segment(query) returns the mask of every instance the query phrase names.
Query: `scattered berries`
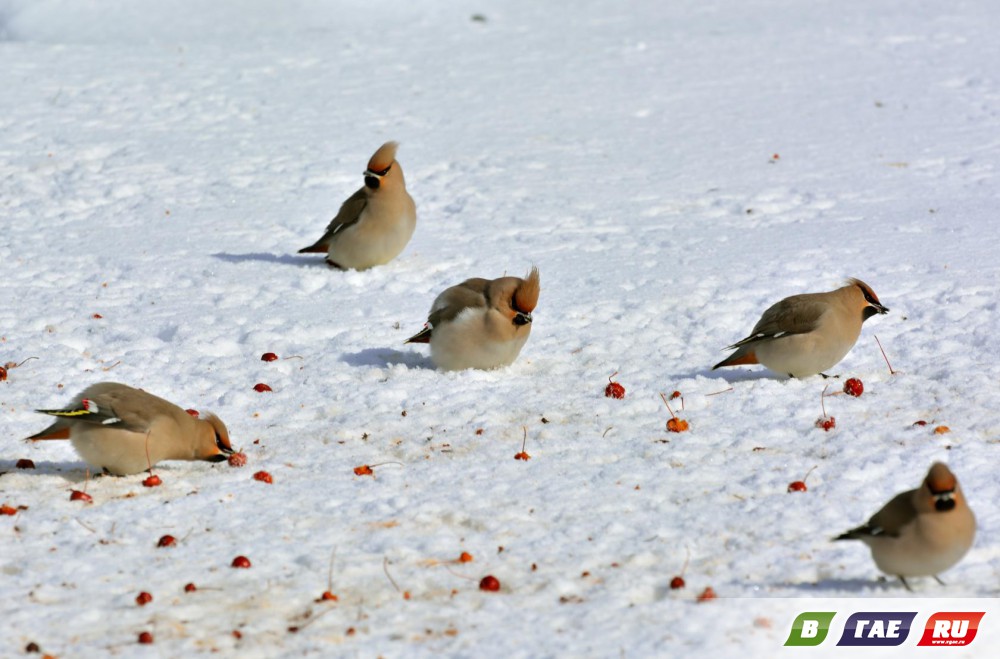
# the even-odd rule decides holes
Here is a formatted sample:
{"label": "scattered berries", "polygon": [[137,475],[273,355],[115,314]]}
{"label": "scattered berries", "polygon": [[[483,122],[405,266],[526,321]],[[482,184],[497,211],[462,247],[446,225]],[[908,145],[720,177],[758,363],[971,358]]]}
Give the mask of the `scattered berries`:
{"label": "scattered berries", "polygon": [[17,514],[17,509],[6,504],[2,504],[4,505],[0,505],[0,515],[13,516]]}
{"label": "scattered berries", "polygon": [[148,477],[142,481],[143,487],[156,487],[162,485],[162,480],[157,475],[153,474]]}
{"label": "scattered berries", "polygon": [[803,492],[807,491],[807,487],[805,481],[794,481],[789,484],[787,490],[789,493],[794,492]]}
{"label": "scattered berries", "polygon": [[251,561],[246,557],[241,555],[234,558],[230,567],[242,569],[247,569],[251,567]]}
{"label": "scattered berries", "polygon": [[686,584],[684,579],[680,576],[676,576],[671,579],[669,586],[671,590],[675,590],[684,588]]}
{"label": "scattered berries", "polygon": [[620,383],[610,380],[618,374],[615,371],[609,378],[609,383],[606,387],[604,392],[606,397],[618,399],[623,399],[625,396],[625,388]]}
{"label": "scattered berries", "polygon": [[523,451],[520,452],[516,454],[515,453],[514,459],[517,460],[521,460],[526,461],[530,459],[531,457],[530,455]]}
{"label": "scattered berries", "polygon": [[462,551],[457,561],[461,563],[466,563],[471,562],[474,560],[472,555],[467,552]]}
{"label": "scattered berries", "polygon": [[269,484],[273,484],[273,479],[271,475],[266,471],[261,470],[253,474],[253,479],[259,481]]}
{"label": "scattered berries", "polygon": [[499,591],[501,586],[499,580],[495,577],[491,575],[487,575],[480,580],[479,589],[484,591],[495,592]]}
{"label": "scattered berries", "polygon": [[91,496],[85,492],[76,490],[71,490],[70,495],[70,501],[82,501],[86,503],[93,503],[93,500]]}
{"label": "scattered berries", "polygon": [[33,461],[29,459],[19,459],[14,466],[18,469],[36,469],[35,465]]}
{"label": "scattered berries", "polygon": [[245,453],[241,451],[230,454],[228,457],[228,463],[230,467],[244,467],[247,463],[247,457]]}
{"label": "scattered berries", "polygon": [[940,425],[934,428],[934,434],[946,434],[950,432],[950,428],[944,425]]}
{"label": "scattered berries", "polygon": [[172,547],[176,545],[176,538],[173,536],[168,534],[162,536],[157,543],[157,547],[163,548],[166,547]]}
{"label": "scattered berries", "polygon": [[193,592],[194,592],[198,589],[194,583],[187,583],[184,587],[184,591],[188,593]]}
{"label": "scattered berries", "polygon": [[273,392],[272,388],[268,385],[264,383],[258,383],[254,385],[253,389],[257,392],[261,393],[266,392]]}
{"label": "scattered berries", "polygon": [[147,592],[143,591],[138,594],[136,598],[136,602],[138,606],[143,606],[151,602],[152,602],[153,598],[151,594]]}
{"label": "scattered berries", "polygon": [[914,421],[913,425],[918,426],[925,426],[927,425],[927,421],[923,420],[919,420],[915,422]]}
{"label": "scattered berries", "polygon": [[843,392],[854,397],[860,397],[864,390],[863,382],[857,378],[850,378],[845,382]]}
{"label": "scattered berries", "polygon": [[716,599],[717,596],[714,590],[710,587],[706,587],[698,597],[697,600],[699,602],[703,602],[711,600]]}
{"label": "scattered berries", "polygon": [[261,356],[261,360],[265,362],[270,362],[275,361],[279,358],[275,353],[271,352],[266,352]]}
{"label": "scattered berries", "polygon": [[152,644],[154,641],[153,635],[147,631],[143,631],[138,636],[138,643],[143,644]]}
{"label": "scattered berries", "polygon": [[338,597],[330,591],[328,590],[323,592],[318,601],[338,601]]}
{"label": "scattered berries", "polygon": [[373,475],[373,469],[368,465],[360,465],[362,466],[355,467],[353,471],[354,471],[355,475],[360,476]]}

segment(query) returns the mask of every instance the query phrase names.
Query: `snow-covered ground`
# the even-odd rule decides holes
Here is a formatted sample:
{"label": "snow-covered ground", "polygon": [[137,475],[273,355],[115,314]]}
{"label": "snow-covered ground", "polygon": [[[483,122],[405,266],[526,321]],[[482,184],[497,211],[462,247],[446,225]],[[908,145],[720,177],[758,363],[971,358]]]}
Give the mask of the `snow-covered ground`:
{"label": "snow-covered ground", "polygon": [[[31,641],[55,656],[182,656],[237,651],[243,656],[775,656],[797,614],[844,596],[854,609],[877,597],[994,598],[1000,594],[998,287],[1000,280],[1000,7],[992,0],[929,2],[740,0],[505,2],[136,1],[0,0],[0,363],[25,361],[1,385],[0,504],[27,508],[0,520],[0,656],[19,655]],[[142,488],[142,476],[91,479],[68,443],[22,443],[48,422],[33,409],[59,406],[90,383],[121,381],[223,418],[250,464],[162,463],[160,488]],[[816,429],[825,381],[782,379],[761,369],[709,370],[773,302],[790,294],[833,289],[851,275],[869,282],[892,313],[872,319],[836,373],[864,380],[864,396],[826,398],[836,429]],[[864,521],[895,492],[916,486],[935,459],[952,465],[981,524],[974,548],[943,580],[916,580],[913,595],[879,577],[865,546],[828,539]],[[436,292],[471,276],[522,275],[535,264],[543,287],[531,338],[514,366],[494,372],[437,373],[424,347],[401,344],[422,325]],[[418,209],[417,234],[396,262],[367,272],[337,272],[296,250],[316,240],[380,143],[400,140],[399,158]],[[681,391],[688,433],[667,433],[661,392]],[[608,376],[617,371],[626,399],[604,398]],[[499,594],[477,589],[487,573],[500,579]],[[69,501],[69,491],[86,487],[94,503]],[[229,568],[237,554],[252,560],[249,571]],[[891,376],[873,335],[877,334],[897,374]],[[810,471],[807,493],[786,493]],[[164,533],[179,538],[175,548],[155,547]],[[250,478],[260,468],[274,476],[271,486]],[[668,588],[687,562],[684,590]],[[525,435],[530,461],[513,460]],[[156,637],[151,647],[135,643],[142,630]],[[706,586],[720,597],[696,603]],[[964,656],[992,649],[980,640]],[[338,601],[314,602],[327,589]]]}

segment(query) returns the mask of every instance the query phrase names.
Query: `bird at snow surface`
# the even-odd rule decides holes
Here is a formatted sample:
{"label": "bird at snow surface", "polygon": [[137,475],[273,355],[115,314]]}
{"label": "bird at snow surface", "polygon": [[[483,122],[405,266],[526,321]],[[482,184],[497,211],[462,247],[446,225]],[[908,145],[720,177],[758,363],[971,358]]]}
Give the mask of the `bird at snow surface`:
{"label": "bird at snow surface", "polygon": [[525,279],[507,276],[492,280],[473,278],[444,290],[433,302],[427,322],[422,330],[408,339],[405,343],[429,343],[432,361],[440,370],[489,369],[509,365],[516,359],[530,334],[534,312],[540,292],[539,271],[533,267]]}
{"label": "bird at snow surface", "polygon": [[76,451],[91,467],[115,475],[139,474],[162,460],[201,460],[213,462],[224,461],[233,451],[225,424],[209,411],[196,418],[177,405],[141,390],[120,383],[102,382],[87,387],[64,408],[36,411],[58,418],[53,424],[27,439],[32,440],[69,439]]}
{"label": "bird at snow surface", "polygon": [[851,278],[845,286],[829,292],[793,295],[778,302],[766,310],[749,335],[726,349],[735,349],[735,353],[711,368],[752,364],[762,364],[773,371],[798,378],[821,374],[841,361],[856,343],[864,321],[875,315],[888,313],[889,309],[882,304],[870,286],[858,279]]}
{"label": "bird at snow surface", "polygon": [[832,540],[860,540],[869,546],[876,565],[881,571],[899,578],[906,588],[911,589],[905,578],[931,576],[941,582],[937,575],[958,563],[971,547],[976,531],[976,522],[955,476],[945,464],[938,462],[932,465],[920,487],[896,495],[865,524],[840,535]]}
{"label": "bird at snow surface", "polygon": [[326,262],[334,268],[362,270],[388,263],[401,253],[412,237],[416,224],[416,211],[414,202],[406,189],[402,168],[395,158],[398,143],[388,141],[378,149],[371,158],[364,174],[364,185],[344,202],[320,239],[308,247],[301,249],[299,253],[327,253]]}

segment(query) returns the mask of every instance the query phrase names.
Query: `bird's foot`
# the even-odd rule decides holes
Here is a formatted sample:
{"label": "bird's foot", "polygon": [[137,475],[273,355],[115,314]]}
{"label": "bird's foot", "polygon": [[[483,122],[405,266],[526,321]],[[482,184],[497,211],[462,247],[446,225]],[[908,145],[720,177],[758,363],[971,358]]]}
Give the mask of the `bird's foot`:
{"label": "bird's foot", "polygon": [[341,270],[345,270],[342,266],[335,262],[330,260],[331,259],[326,259],[326,261],[327,265],[334,269]]}

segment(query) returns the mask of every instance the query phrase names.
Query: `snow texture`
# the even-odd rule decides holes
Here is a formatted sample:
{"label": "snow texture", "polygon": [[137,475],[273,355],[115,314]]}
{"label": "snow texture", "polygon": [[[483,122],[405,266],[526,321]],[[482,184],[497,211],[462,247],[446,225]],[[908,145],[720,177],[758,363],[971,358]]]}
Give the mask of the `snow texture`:
{"label": "snow texture", "polygon": [[[316,2],[0,0],[0,363],[21,362],[1,385],[0,503],[25,508],[0,519],[0,656],[19,655],[30,641],[57,656],[332,656],[773,656],[810,598],[911,597],[893,580],[881,581],[864,545],[828,539],[864,521],[896,492],[917,486],[933,460],[949,462],[981,524],[973,549],[943,580],[915,580],[916,597],[997,598],[1000,551],[997,303],[1000,189],[1000,7],[993,1],[891,3],[686,0],[675,2]],[[224,418],[249,465],[166,462],[155,469],[164,485],[145,489],[141,476],[91,478],[68,442],[22,442],[48,422],[34,409],[60,407],[89,383],[116,380]],[[834,289],[848,276],[866,280],[892,312],[870,320],[833,381],[784,379],[759,367],[709,370],[773,302],[791,294]],[[471,276],[521,275],[535,264],[543,289],[530,339],[514,365],[495,371],[437,372],[425,347],[401,343],[421,327],[436,293]],[[415,237],[396,261],[367,272],[333,272],[320,256],[294,253],[318,238],[379,144],[394,138],[419,215]],[[823,389],[838,390],[848,375],[864,380],[864,395],[822,400],[837,428],[817,429]],[[672,407],[691,430],[671,434],[661,394],[677,391]],[[628,392],[622,401],[602,394],[613,372]],[[498,594],[477,589],[487,573],[500,579]],[[808,474],[808,492],[788,494],[786,486]],[[94,504],[68,500],[70,489],[86,489]],[[771,598],[792,603],[760,620]],[[250,570],[229,568],[237,554],[250,558]],[[164,533],[178,537],[176,548],[156,548]],[[135,644],[141,630],[154,633],[153,646]],[[685,565],[686,589],[668,588]],[[896,373],[891,375],[874,339],[877,334]],[[262,468],[274,477],[271,485],[250,478]],[[720,599],[695,603],[708,585]],[[338,601],[315,602],[328,589]]]}

